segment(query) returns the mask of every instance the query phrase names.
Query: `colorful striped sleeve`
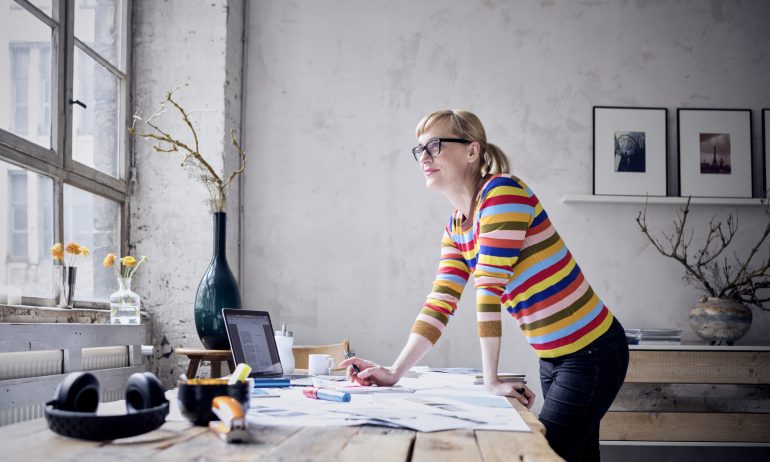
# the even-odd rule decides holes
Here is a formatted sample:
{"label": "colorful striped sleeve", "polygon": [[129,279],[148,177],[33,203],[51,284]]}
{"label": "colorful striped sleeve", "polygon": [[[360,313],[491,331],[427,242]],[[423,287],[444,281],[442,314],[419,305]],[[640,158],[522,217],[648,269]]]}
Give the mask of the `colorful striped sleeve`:
{"label": "colorful striped sleeve", "polygon": [[454,314],[463,290],[467,282],[470,272],[465,260],[453,241],[448,229],[444,229],[441,245],[441,256],[436,277],[426,301],[413,325],[411,332],[422,335],[434,344],[440,337],[449,320],[449,316]]}
{"label": "colorful striped sleeve", "polygon": [[527,231],[534,217],[535,209],[532,203],[533,197],[525,188],[509,177],[500,177],[491,181],[482,196],[478,219],[478,258],[474,273],[476,293],[478,332],[480,337],[498,337],[502,335],[501,318],[501,298],[513,272],[513,267],[519,257]]}

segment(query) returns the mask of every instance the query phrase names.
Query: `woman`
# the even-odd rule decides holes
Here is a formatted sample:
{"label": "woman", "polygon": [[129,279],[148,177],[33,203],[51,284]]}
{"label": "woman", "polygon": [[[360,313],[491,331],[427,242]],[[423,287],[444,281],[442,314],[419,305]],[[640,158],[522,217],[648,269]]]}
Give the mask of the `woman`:
{"label": "woman", "polygon": [[623,328],[592,290],[572,256],[551,224],[539,200],[524,182],[508,173],[508,160],[501,150],[486,140],[485,130],[477,117],[468,111],[438,111],[419,121],[416,131],[419,144],[412,151],[425,177],[427,188],[443,193],[455,209],[443,235],[438,273],[429,295],[414,323],[406,345],[392,366],[387,367],[359,358],[352,358],[341,363],[351,380],[364,385],[392,385],[423,357],[438,340],[452,315],[468,278],[473,275],[476,292],[478,332],[480,338],[485,389],[491,393],[515,398],[528,407],[533,405],[535,394],[522,383],[502,383],[497,378],[501,336],[501,311],[503,307],[513,316],[539,358],[544,404],[539,417],[546,427],[546,437],[555,451],[567,460],[599,460],[599,423],[623,383],[628,363],[628,350]]}

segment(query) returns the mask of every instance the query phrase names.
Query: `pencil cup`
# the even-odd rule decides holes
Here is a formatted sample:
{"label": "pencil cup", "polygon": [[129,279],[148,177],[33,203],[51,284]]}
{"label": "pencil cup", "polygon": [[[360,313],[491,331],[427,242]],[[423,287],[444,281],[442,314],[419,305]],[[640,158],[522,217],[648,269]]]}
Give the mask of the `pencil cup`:
{"label": "pencil cup", "polygon": [[311,375],[326,375],[330,374],[331,370],[334,366],[334,360],[330,355],[326,354],[309,354],[308,357],[308,370]]}

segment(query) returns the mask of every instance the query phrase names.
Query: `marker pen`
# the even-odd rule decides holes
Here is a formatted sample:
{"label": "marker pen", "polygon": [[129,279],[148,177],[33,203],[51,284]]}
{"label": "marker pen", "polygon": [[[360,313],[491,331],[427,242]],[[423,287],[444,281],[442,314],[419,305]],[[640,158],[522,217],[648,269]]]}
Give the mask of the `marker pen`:
{"label": "marker pen", "polygon": [[322,389],[314,387],[307,387],[302,390],[304,396],[308,397],[308,398],[324,400],[340,402],[349,402],[351,399],[350,393],[333,390]]}
{"label": "marker pen", "polygon": [[[352,367],[357,374],[361,372],[359,368],[356,364],[351,364]],[[345,351],[345,357],[346,359],[350,359],[352,356],[349,351]]]}

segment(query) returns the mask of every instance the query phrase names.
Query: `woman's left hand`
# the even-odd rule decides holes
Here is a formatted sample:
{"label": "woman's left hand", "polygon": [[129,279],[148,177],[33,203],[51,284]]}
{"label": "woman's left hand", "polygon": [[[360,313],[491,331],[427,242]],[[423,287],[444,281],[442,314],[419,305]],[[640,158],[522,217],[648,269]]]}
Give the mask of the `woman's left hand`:
{"label": "woman's left hand", "polygon": [[504,396],[515,398],[528,408],[531,408],[534,403],[535,395],[526,385],[520,382],[504,382],[497,381],[484,385],[487,391],[495,395]]}

